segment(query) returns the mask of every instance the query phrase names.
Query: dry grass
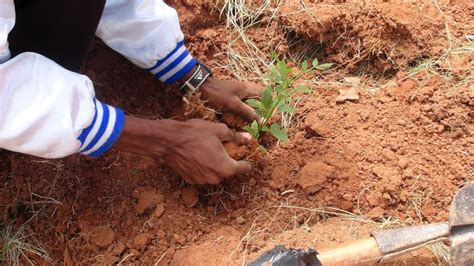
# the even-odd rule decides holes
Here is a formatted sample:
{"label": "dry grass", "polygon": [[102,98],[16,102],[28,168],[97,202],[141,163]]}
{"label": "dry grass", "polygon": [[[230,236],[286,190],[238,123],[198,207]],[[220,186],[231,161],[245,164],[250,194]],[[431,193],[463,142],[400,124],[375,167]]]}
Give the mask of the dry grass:
{"label": "dry grass", "polygon": [[40,242],[33,235],[26,233],[26,227],[28,222],[17,229],[10,225],[4,226],[0,224],[0,261],[10,265],[23,265],[27,263],[31,265],[37,265],[31,258],[32,254],[48,262],[52,262],[47,252]]}
{"label": "dry grass", "polygon": [[252,3],[252,1],[238,0],[218,0],[222,8],[220,12],[221,16],[225,17],[226,24],[230,37],[228,44],[223,52],[228,59],[226,64],[219,66],[234,74],[237,79],[255,81],[259,82],[265,79],[265,72],[261,70],[266,68],[272,61],[271,54],[264,54],[261,50],[247,35],[247,31],[252,27],[258,24],[265,24],[269,26],[271,22],[275,17],[278,9],[283,1],[275,1],[265,0],[259,5]]}

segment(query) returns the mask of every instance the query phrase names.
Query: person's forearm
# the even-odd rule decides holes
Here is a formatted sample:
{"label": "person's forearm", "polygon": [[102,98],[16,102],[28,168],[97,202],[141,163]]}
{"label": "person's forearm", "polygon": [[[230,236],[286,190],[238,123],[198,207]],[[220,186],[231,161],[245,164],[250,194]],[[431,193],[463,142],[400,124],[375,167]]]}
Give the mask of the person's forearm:
{"label": "person's forearm", "polygon": [[247,133],[235,133],[225,125],[197,119],[193,119],[183,122],[169,119],[161,120],[148,120],[126,116],[124,128],[119,139],[115,144],[114,148],[124,151],[160,159],[191,184],[217,184],[225,178],[247,173],[251,170],[251,163],[244,161],[236,161],[229,157],[222,145],[222,141],[234,141],[241,143],[251,140],[251,136]]}
{"label": "person's forearm", "polygon": [[126,116],[124,128],[120,137],[113,148],[133,153],[153,157],[162,157],[170,147],[180,142],[180,133],[187,127],[185,123],[169,119],[159,120],[150,120],[128,116]]}

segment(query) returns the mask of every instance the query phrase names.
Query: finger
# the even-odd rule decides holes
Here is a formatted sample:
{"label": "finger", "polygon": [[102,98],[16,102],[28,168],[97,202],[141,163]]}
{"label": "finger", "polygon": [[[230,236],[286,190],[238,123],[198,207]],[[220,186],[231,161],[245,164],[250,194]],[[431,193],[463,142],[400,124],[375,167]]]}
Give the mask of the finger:
{"label": "finger", "polygon": [[247,161],[241,160],[236,162],[236,175],[244,175],[249,173],[252,169],[252,165],[251,163]]}
{"label": "finger", "polygon": [[211,175],[213,176],[207,176],[203,184],[203,185],[207,184],[212,185],[216,185],[222,182],[222,178],[216,175]]}
{"label": "finger", "polygon": [[199,178],[196,178],[196,183],[200,185],[215,185],[219,184],[222,180],[223,179],[219,176],[215,174],[208,173],[204,176],[200,176]]}
{"label": "finger", "polygon": [[179,174],[184,180],[187,183],[192,185],[193,184],[199,183],[194,179],[195,178],[191,176],[193,175],[188,175],[183,173],[179,173],[181,171],[178,171]]}
{"label": "finger", "polygon": [[237,99],[231,103],[228,108],[230,112],[243,118],[249,121],[260,121],[260,116],[256,113],[254,109],[249,106],[238,99]]}
{"label": "finger", "polygon": [[242,99],[260,97],[264,89],[263,87],[255,83],[251,82],[244,82],[243,85],[238,87],[237,96],[238,94],[239,99]]}
{"label": "finger", "polygon": [[228,128],[228,126],[222,123],[213,123],[212,130],[217,137],[218,138],[222,141],[231,141],[235,140],[236,137],[234,132]]}
{"label": "finger", "polygon": [[235,176],[244,175],[248,173],[252,170],[252,166],[250,162],[246,161],[243,160],[239,161],[232,160],[232,171],[222,176],[225,178],[229,178]]}
{"label": "finger", "polygon": [[186,171],[185,168],[177,167],[170,166],[179,174],[179,175],[186,183],[191,184],[196,184],[198,183],[196,179],[193,174],[189,173],[189,171]]}
{"label": "finger", "polygon": [[252,141],[252,135],[246,132],[243,132],[239,133],[235,133],[235,142],[240,145],[248,143]]}

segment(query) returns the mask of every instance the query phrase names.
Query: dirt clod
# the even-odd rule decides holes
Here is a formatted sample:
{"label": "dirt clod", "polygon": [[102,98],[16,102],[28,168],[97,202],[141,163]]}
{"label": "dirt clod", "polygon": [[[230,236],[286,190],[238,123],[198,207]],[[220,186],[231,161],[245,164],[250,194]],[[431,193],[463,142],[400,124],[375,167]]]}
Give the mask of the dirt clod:
{"label": "dirt clod", "polygon": [[337,104],[338,103],[342,103],[346,101],[355,101],[359,100],[360,97],[358,91],[357,93],[357,89],[353,87],[349,87],[351,88],[342,88],[339,90],[339,94],[336,99]]}
{"label": "dirt clod", "polygon": [[163,203],[159,203],[156,208],[154,213],[155,217],[159,218],[160,217],[162,216],[165,211],[165,208]]}
{"label": "dirt clod", "polygon": [[162,202],[164,198],[161,194],[157,193],[152,189],[146,189],[148,190],[141,191],[139,194],[138,201],[136,205],[135,204],[135,209],[136,213],[140,215],[144,213],[147,210],[156,206],[158,203]]}
{"label": "dirt clod", "polygon": [[134,247],[135,249],[140,250],[144,248],[148,243],[151,237],[151,234],[147,233],[143,233],[138,235],[133,239]]}
{"label": "dirt clod", "polygon": [[173,237],[174,240],[177,244],[184,245],[186,244],[186,237],[180,234],[174,234]]}
{"label": "dirt clod", "polygon": [[305,130],[308,134],[309,136],[324,137],[328,137],[331,135],[331,131],[332,131],[328,125],[328,121],[324,121],[320,119],[317,113],[312,113],[307,116],[305,120]]}
{"label": "dirt clod", "polygon": [[183,202],[186,207],[191,208],[195,206],[199,201],[199,196],[197,191],[193,188],[189,187],[184,187],[186,188],[182,188],[180,192],[181,198]]}
{"label": "dirt clod", "polygon": [[324,184],[332,178],[335,170],[335,168],[323,162],[310,162],[304,166],[300,173],[299,172],[299,177],[296,182],[308,193],[314,193],[322,189]]}
{"label": "dirt clod", "polygon": [[101,227],[94,230],[93,231],[90,236],[90,242],[100,247],[106,247],[108,246],[114,241],[115,237],[115,232],[109,227]]}

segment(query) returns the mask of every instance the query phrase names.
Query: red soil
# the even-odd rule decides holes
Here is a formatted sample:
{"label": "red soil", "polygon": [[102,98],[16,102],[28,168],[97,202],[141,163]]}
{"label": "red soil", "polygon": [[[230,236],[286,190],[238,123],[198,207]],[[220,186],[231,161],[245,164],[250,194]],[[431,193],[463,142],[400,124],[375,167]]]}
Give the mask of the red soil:
{"label": "red soil", "polygon": [[[440,57],[447,47],[446,24],[453,38],[460,40],[473,31],[474,5],[469,1],[442,1],[443,14],[428,0],[425,5],[392,3],[372,4],[344,3],[322,4],[317,1],[307,4],[308,10],[319,16],[317,21],[306,12],[288,15],[293,10],[300,10],[299,1],[291,1],[280,9],[282,15],[268,27],[260,24],[249,30],[251,38],[263,50],[269,52],[282,40],[278,51],[289,53],[283,29],[305,40],[327,46],[322,52],[324,60],[338,63],[338,67],[315,77],[322,82],[314,86],[314,93],[301,99],[288,143],[272,144],[266,153],[256,156],[253,173],[230,180],[219,186],[187,186],[178,175],[158,161],[115,151],[95,160],[79,156],[47,161],[29,156],[0,151],[0,222],[20,225],[36,214],[28,227],[46,247],[55,262],[112,264],[119,262],[149,264],[200,265],[241,264],[279,243],[299,248],[315,247],[319,249],[366,236],[378,226],[371,222],[358,222],[315,211],[323,207],[333,207],[380,221],[382,217],[393,216],[412,224],[447,220],[449,205],[454,194],[463,183],[473,180],[474,158],[474,94],[472,86],[473,53],[451,54],[435,67],[436,73],[423,71],[405,78],[416,59]],[[179,115],[180,98],[164,88],[152,77],[97,42],[93,47],[84,72],[95,81],[98,97],[139,117],[158,119]],[[190,48],[195,55],[215,68],[227,59],[221,54],[231,35],[226,33],[225,25],[204,1],[186,0],[177,4]],[[424,252],[403,258],[409,264],[430,264],[434,259]],[[336,101],[341,91],[350,88],[357,92],[359,99],[350,101]],[[240,149],[228,143],[227,148],[234,151],[233,156],[244,158],[253,147]],[[227,115],[222,119],[235,129],[241,128],[241,122]],[[222,77],[232,77],[226,70],[219,69],[216,74]]]}

